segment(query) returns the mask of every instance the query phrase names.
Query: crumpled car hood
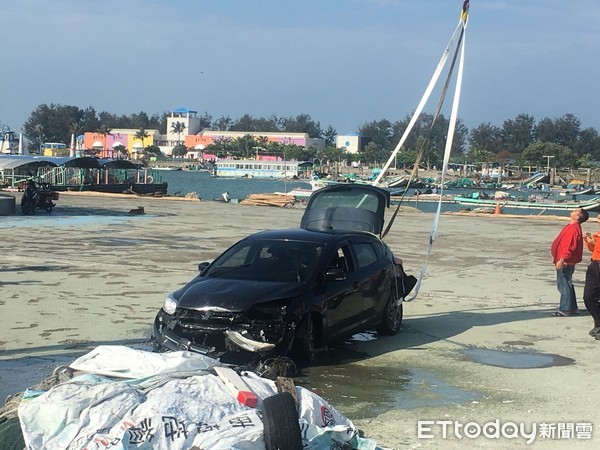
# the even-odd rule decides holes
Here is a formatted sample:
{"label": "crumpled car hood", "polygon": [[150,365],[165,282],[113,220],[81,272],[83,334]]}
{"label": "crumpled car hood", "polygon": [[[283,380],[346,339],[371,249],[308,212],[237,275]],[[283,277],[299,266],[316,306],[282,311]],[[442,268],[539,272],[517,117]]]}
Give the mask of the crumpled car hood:
{"label": "crumpled car hood", "polygon": [[179,290],[175,291],[173,295],[179,302],[179,307],[193,309],[211,308],[222,309],[233,312],[241,312],[245,311],[254,304],[294,296],[305,290],[306,286],[292,284],[285,282],[266,282],[198,277]]}

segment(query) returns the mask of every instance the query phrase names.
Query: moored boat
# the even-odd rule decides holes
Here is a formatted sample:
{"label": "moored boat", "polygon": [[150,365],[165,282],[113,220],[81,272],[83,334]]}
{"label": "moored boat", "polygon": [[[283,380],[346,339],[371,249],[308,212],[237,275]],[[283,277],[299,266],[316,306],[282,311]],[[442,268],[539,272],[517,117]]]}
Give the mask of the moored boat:
{"label": "moored boat", "polygon": [[568,211],[580,208],[593,212],[600,212],[600,196],[583,201],[576,201],[578,200],[559,202],[554,202],[542,199],[536,201],[496,199],[484,198],[472,198],[461,196],[455,196],[454,201],[462,205],[468,205],[480,207],[494,207],[498,205],[503,208],[527,209],[545,211],[545,210],[556,211]]}
{"label": "moored boat", "polygon": [[153,170],[168,171],[181,171],[182,169],[182,167],[169,166],[156,166],[152,167]]}
{"label": "moored boat", "polygon": [[90,191],[110,193],[132,193],[140,195],[166,195],[168,186],[166,182],[162,182],[158,174],[152,170],[139,166],[128,160],[102,160],[90,157],[37,157],[20,155],[0,156],[0,184],[6,188],[20,190],[24,189],[25,183],[31,178],[37,182],[50,184],[55,191]]}
{"label": "moored boat", "polygon": [[232,160],[220,160],[215,162],[214,169],[215,176],[222,177],[270,178],[305,178],[312,167],[312,163],[305,161],[262,160]]}

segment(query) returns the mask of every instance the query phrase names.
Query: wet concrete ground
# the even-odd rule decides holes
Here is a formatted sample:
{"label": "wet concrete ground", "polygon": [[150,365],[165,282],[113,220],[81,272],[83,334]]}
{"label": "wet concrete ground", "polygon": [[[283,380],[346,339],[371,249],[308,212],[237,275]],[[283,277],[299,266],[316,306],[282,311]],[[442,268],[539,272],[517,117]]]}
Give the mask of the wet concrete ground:
{"label": "wet concrete ground", "polygon": [[[417,299],[404,305],[404,323],[398,336],[346,342],[320,353],[316,366],[303,370],[296,383],[317,391],[383,447],[404,448],[523,447],[523,439],[461,439],[453,437],[426,439],[417,436],[417,420],[483,421],[488,420],[564,423],[592,423],[596,442],[599,392],[595,382],[600,369],[598,343],[587,334],[593,323],[588,315],[556,319],[549,314],[559,301],[549,254],[549,244],[565,223],[565,219],[442,216],[431,256],[427,259],[427,245],[434,215],[401,211],[386,241],[404,259],[407,270],[415,275],[427,261],[426,275]],[[0,398],[37,383],[58,365],[65,364],[100,344],[148,345],[152,321],[166,294],[189,280],[195,273],[198,262],[210,260],[239,239],[257,230],[298,226],[302,210],[128,197],[103,197],[62,194],[54,213],[25,217],[19,214],[0,217]],[[574,437],[570,439],[539,439],[533,444],[545,448],[593,445],[590,441]],[[583,288],[583,263],[574,276],[579,296]],[[128,211],[144,205],[147,215],[128,215]],[[583,230],[595,231],[591,222]]]}

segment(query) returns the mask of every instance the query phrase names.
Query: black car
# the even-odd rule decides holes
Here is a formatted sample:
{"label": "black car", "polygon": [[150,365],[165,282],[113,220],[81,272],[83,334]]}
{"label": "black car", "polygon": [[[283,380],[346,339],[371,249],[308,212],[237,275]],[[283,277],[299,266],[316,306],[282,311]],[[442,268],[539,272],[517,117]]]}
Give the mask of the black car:
{"label": "black car", "polygon": [[402,318],[402,300],[415,283],[415,278],[405,275],[400,261],[380,238],[385,210],[390,204],[389,192],[372,186],[340,184],[318,190],[310,198],[299,228],[259,232],[239,241],[212,262],[199,264],[200,273],[186,285],[167,296],[154,322],[153,340],[156,351],[189,350],[218,358],[231,353],[248,352],[265,356],[291,354],[298,362],[310,362],[314,349],[335,340],[375,326],[380,334],[393,335],[398,332]]}

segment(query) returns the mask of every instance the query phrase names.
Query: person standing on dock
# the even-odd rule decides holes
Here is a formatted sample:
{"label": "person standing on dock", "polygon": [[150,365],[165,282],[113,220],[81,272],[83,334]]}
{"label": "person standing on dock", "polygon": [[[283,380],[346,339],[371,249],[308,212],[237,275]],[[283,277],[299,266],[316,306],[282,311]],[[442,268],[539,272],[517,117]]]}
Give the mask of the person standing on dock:
{"label": "person standing on dock", "polygon": [[553,313],[554,316],[561,317],[574,315],[578,315],[575,290],[572,282],[572,278],[576,264],[582,261],[583,251],[583,237],[581,224],[588,220],[590,214],[585,210],[580,208],[573,210],[570,214],[570,222],[565,226],[554,240],[551,246],[551,252],[556,271],[557,279],[557,288],[560,293],[560,301],[558,310]]}
{"label": "person standing on dock", "polygon": [[[594,320],[594,326],[588,334],[600,341],[600,231],[593,234],[587,233],[584,237],[584,241],[587,247],[592,253],[591,258],[591,262],[587,268],[585,282],[583,297],[586,308]],[[599,224],[600,222],[600,214],[597,216]]]}

